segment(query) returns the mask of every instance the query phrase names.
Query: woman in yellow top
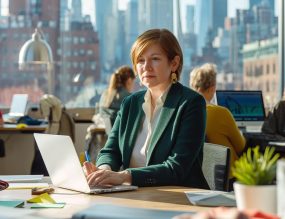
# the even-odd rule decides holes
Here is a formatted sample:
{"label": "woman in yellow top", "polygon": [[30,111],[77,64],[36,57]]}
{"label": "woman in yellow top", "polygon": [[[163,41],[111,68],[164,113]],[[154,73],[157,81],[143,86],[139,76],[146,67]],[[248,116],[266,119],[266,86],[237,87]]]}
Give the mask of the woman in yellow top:
{"label": "woman in yellow top", "polygon": [[234,163],[234,161],[238,159],[238,155],[242,152],[245,146],[245,140],[237,126],[233,117],[231,113],[227,108],[220,106],[214,105],[210,103],[216,91],[216,69],[215,65],[207,63],[198,68],[193,69],[190,75],[190,86],[204,96],[207,104],[207,109],[206,132],[206,141],[211,143],[223,145],[229,147],[231,150],[231,167]]}

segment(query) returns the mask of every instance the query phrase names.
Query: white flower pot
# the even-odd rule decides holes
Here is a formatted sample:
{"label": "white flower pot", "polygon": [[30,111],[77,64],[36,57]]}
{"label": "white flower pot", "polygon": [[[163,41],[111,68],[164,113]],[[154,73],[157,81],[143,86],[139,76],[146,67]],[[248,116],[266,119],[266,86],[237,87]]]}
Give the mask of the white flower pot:
{"label": "white flower pot", "polygon": [[235,182],[234,185],[234,190],[236,199],[237,207],[240,210],[258,210],[269,213],[276,214],[277,212],[277,204],[276,185],[258,185],[254,186],[250,185],[246,185]]}

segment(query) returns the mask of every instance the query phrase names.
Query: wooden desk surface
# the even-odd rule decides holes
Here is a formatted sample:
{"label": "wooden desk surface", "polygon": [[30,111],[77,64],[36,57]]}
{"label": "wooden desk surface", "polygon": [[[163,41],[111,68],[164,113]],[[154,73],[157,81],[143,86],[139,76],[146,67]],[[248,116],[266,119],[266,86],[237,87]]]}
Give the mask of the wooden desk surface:
{"label": "wooden desk surface", "polygon": [[[38,209],[33,211],[32,215],[49,218],[70,218],[75,213],[97,203],[104,204],[111,204],[131,207],[155,209],[166,210],[189,211],[202,211],[210,209],[206,207],[200,207],[191,205],[183,191],[198,190],[184,187],[143,187],[145,188],[140,188],[136,191],[125,192],[94,195],[90,195],[84,194],[62,189],[56,189],[55,194],[50,195],[58,202],[65,202],[66,204],[64,208],[60,209]],[[0,200],[15,199],[23,199],[25,200],[31,198],[31,190],[9,190],[1,191]]]}
{"label": "wooden desk surface", "polygon": [[7,133],[24,132],[22,133],[29,132],[27,133],[36,132],[44,132],[46,130],[47,126],[47,125],[28,126],[22,128],[18,128],[16,124],[2,124],[4,125],[0,125],[0,132],[3,133]]}

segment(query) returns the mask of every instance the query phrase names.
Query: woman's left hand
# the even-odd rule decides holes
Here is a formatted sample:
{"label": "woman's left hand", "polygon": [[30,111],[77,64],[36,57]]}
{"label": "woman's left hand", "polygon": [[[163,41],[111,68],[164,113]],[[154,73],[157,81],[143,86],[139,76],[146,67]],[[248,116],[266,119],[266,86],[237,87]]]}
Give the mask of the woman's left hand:
{"label": "woman's left hand", "polygon": [[126,184],[131,184],[131,174],[127,171],[114,172],[114,171],[102,169],[100,169],[88,175],[87,178],[88,184],[92,186],[108,186]]}

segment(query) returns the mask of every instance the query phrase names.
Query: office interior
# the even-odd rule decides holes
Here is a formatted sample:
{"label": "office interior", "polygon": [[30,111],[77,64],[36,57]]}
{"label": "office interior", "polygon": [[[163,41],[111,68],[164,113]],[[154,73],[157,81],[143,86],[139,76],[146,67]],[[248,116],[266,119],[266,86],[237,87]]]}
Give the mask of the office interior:
{"label": "office interior", "polygon": [[[45,94],[52,94],[60,99],[75,122],[75,145],[78,156],[84,149],[86,132],[88,127],[93,123],[91,119],[97,111],[99,98],[102,92],[107,86],[111,73],[119,66],[124,64],[131,65],[129,55],[131,44],[140,33],[147,29],[154,28],[166,28],[174,32],[181,44],[184,54],[184,64],[181,83],[189,87],[189,73],[194,67],[209,62],[216,64],[218,69],[217,90],[257,90],[262,91],[265,110],[269,110],[282,98],[284,90],[285,51],[284,36],[284,1],[248,0],[242,5],[238,5],[230,0],[224,0],[219,3],[215,0],[196,1],[177,0],[151,1],[144,0],[110,1],[93,0],[88,3],[78,0],[44,0],[34,1],[0,0],[0,105],[3,113],[8,113],[13,94],[26,93],[30,96],[28,110],[30,117],[43,119],[38,105],[41,97]],[[35,145],[32,133],[1,131],[0,136],[5,144],[5,155],[0,158],[0,174],[30,174],[30,169],[35,150]],[[52,57],[37,63],[30,60],[20,61],[20,52],[24,44],[31,39],[37,28],[39,37],[48,45]],[[142,89],[137,81],[136,90]]]}
{"label": "office interior", "polygon": [[[86,137],[88,128],[94,124],[93,117],[98,114],[99,101],[102,93],[108,86],[111,74],[121,65],[131,65],[130,50],[132,44],[140,33],[152,28],[167,28],[175,34],[183,50],[184,60],[183,70],[180,81],[183,85],[189,87],[189,74],[192,69],[205,63],[214,63],[217,67],[217,95],[213,102],[222,106],[224,96],[229,94],[248,97],[255,94],[259,114],[258,121],[248,121],[250,118],[235,119],[242,132],[246,132],[245,123],[252,122],[260,123],[268,113],[284,97],[285,47],[285,5],[284,0],[110,0],[0,0],[0,109],[4,118],[11,110],[13,96],[17,94],[28,94],[28,102],[25,112],[29,117],[21,117],[25,123],[15,124],[5,123],[0,126],[0,175],[22,175],[31,174],[34,160],[38,152],[33,134],[47,131],[48,125],[52,124],[51,118],[41,110],[41,102],[48,103],[49,95],[53,95],[52,101],[60,103],[64,112],[71,118],[74,130],[72,138],[79,159],[83,159],[82,154],[86,148]],[[165,187],[141,187],[138,191],[95,195],[90,195],[58,188],[57,193],[50,195],[66,205],[61,209],[46,209],[33,211],[32,218],[70,218],[80,211],[97,204],[91,212],[113,213],[112,218],[121,216],[122,210],[117,204],[126,207],[134,207],[135,213],[131,211],[124,219],[134,215],[155,214],[154,209],[160,210],[205,212],[213,207],[190,204],[187,192],[196,192],[196,189],[172,186]],[[19,198],[27,200],[31,197],[31,190],[5,190],[0,192],[0,200]],[[204,146],[206,157],[215,159],[215,147],[208,142]],[[92,133],[104,142],[109,130],[100,127]],[[14,218],[31,218],[20,211],[14,210]],[[134,92],[142,89],[138,79],[136,79]],[[223,151],[225,157],[229,160],[229,148]],[[31,52],[36,44],[40,53]],[[5,211],[0,207],[1,216],[5,219]],[[174,217],[177,213],[167,212]],[[253,137],[253,145],[257,142]],[[67,191],[73,195],[65,195]],[[41,126],[35,123],[41,121]],[[254,136],[260,135],[257,131]],[[52,128],[57,128],[56,124]]]}

